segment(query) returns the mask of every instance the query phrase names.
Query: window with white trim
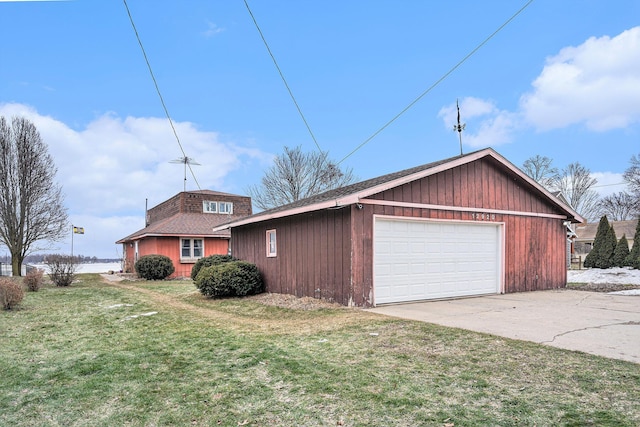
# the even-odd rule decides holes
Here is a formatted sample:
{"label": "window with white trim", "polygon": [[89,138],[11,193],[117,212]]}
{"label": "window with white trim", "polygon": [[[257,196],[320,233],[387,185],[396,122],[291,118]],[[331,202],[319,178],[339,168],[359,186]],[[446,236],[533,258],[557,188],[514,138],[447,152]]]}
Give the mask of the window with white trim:
{"label": "window with white trim", "polygon": [[276,229],[272,229],[274,230],[267,230],[266,233],[266,256],[269,257],[276,257],[277,255]]}
{"label": "window with white trim", "polygon": [[203,256],[203,239],[187,239],[183,238],[181,241],[181,259],[197,259]]}
{"label": "window with white trim", "polygon": [[219,208],[219,213],[224,214],[232,214],[233,212],[233,203],[231,202],[218,202]]}
{"label": "window with white trim", "polygon": [[218,202],[212,201],[203,201],[203,212],[206,213],[218,213]]}

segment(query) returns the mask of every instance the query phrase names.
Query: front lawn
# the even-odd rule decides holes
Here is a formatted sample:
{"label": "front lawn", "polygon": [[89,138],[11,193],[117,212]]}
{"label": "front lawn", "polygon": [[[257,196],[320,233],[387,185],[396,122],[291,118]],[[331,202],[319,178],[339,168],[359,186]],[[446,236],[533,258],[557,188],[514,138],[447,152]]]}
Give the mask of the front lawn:
{"label": "front lawn", "polygon": [[36,293],[27,293],[20,309],[0,312],[0,425],[15,426],[383,426],[640,426],[640,365],[424,323],[391,319],[359,310],[339,308],[292,310],[240,299],[210,300],[201,297],[189,281],[106,283],[97,275],[85,274],[69,288],[46,287]]}

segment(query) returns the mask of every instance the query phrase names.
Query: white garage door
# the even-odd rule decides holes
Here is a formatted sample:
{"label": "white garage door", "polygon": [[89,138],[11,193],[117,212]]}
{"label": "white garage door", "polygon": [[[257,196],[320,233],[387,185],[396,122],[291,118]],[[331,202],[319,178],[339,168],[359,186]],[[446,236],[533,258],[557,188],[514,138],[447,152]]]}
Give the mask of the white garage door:
{"label": "white garage door", "polygon": [[477,223],[462,223],[435,221],[376,218],[374,234],[374,295],[376,304],[499,293],[502,255],[501,242],[501,228],[499,224]]}

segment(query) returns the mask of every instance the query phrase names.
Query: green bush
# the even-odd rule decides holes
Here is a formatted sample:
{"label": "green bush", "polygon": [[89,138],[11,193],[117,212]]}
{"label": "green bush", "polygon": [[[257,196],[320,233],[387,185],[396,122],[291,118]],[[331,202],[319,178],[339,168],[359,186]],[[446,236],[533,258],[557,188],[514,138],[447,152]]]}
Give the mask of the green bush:
{"label": "green bush", "polygon": [[0,305],[2,305],[3,309],[8,310],[12,309],[22,301],[24,297],[24,291],[20,284],[9,278],[0,277]]}
{"label": "green bush", "polygon": [[35,268],[28,271],[26,275],[23,279],[23,283],[29,291],[36,292],[40,289],[43,281],[43,276],[44,272],[40,269]]}
{"label": "green bush", "polygon": [[593,248],[586,257],[583,265],[588,268],[597,268],[606,269],[612,267],[614,264],[614,252],[616,247],[617,241],[615,233],[605,214],[600,220],[594,241]]}
{"label": "green bush", "polygon": [[635,269],[640,269],[640,218],[639,216],[635,232],[634,241],[633,245],[629,254],[625,260],[625,265],[632,267]]}
{"label": "green bush", "polygon": [[78,264],[78,259],[79,258],[67,255],[49,255],[46,260],[49,270],[48,274],[51,280],[56,286],[63,287],[69,286],[73,282]]}
{"label": "green bush", "polygon": [[196,278],[195,282],[196,286],[203,295],[210,297],[243,296],[260,293],[264,291],[264,287],[262,279],[257,267],[253,264],[243,261],[232,261],[220,264],[202,268]]}
{"label": "green bush", "polygon": [[624,267],[626,260],[629,254],[629,250],[628,243],[625,233],[618,242],[615,248],[613,262],[615,267]]}
{"label": "green bush", "polygon": [[191,271],[191,279],[195,281],[198,274],[202,267],[209,267],[214,265],[218,265],[227,262],[236,261],[238,260],[229,255],[212,255],[207,257],[201,258],[195,263]]}
{"label": "green bush", "polygon": [[173,264],[170,258],[164,255],[152,254],[154,255],[147,255],[142,257],[135,263],[134,267],[138,275],[143,278],[149,280],[162,280],[174,273],[175,269]]}

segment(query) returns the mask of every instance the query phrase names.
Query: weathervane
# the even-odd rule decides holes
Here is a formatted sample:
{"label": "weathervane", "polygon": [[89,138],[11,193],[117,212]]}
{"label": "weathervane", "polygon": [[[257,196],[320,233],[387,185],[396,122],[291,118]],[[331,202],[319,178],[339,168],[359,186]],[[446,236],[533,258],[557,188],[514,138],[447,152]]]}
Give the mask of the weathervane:
{"label": "weathervane", "polygon": [[465,128],[466,127],[466,123],[461,123],[460,114],[460,110],[458,102],[458,98],[456,101],[457,113],[457,125],[453,125],[453,130],[458,132],[459,134],[460,148],[460,155],[463,155],[462,146],[462,132]]}
{"label": "weathervane", "polygon": [[186,187],[187,177],[186,173],[187,165],[201,165],[195,161],[195,159],[186,156],[173,160],[168,163],[180,164],[184,164],[184,190],[182,191],[186,191]]}

